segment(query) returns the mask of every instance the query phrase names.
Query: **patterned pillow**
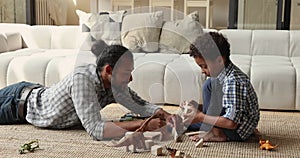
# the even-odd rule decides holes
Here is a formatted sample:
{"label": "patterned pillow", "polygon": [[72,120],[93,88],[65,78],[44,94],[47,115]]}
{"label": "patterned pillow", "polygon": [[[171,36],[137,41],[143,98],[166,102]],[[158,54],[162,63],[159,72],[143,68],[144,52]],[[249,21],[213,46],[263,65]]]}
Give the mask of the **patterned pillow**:
{"label": "patterned pillow", "polygon": [[150,13],[140,13],[128,15],[125,16],[123,21],[122,28],[122,44],[126,47],[130,49],[135,52],[157,52],[158,48],[159,38],[163,21],[163,12],[161,11],[156,11],[158,12]]}
{"label": "patterned pillow", "polygon": [[160,51],[163,53],[167,53],[172,52],[181,54],[182,53],[187,53],[189,49],[190,44],[200,35],[203,33],[203,29],[201,24],[199,22],[199,16],[197,11],[196,11],[184,17],[184,19],[175,21],[168,21],[163,24],[162,30],[160,38]]}
{"label": "patterned pillow", "polygon": [[123,11],[111,12],[90,13],[86,13],[82,11],[78,10],[76,10],[76,12],[79,17],[80,21],[81,29],[83,33],[83,36],[85,36],[85,40],[81,46],[81,50],[90,50],[92,45],[94,41],[102,39],[103,40],[109,45],[114,44],[121,44],[121,27],[124,15],[126,11],[122,10]]}

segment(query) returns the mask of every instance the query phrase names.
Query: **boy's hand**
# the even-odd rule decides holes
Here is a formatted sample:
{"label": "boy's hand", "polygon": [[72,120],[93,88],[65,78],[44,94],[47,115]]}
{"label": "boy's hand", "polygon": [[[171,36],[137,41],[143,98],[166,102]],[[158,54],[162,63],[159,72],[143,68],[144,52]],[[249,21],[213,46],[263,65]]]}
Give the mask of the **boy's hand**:
{"label": "boy's hand", "polygon": [[189,102],[185,101],[180,105],[180,107],[182,110],[183,123],[186,125],[190,125],[191,123],[198,122],[196,118],[199,113],[201,113],[202,109],[202,105],[200,105],[196,102],[193,100]]}

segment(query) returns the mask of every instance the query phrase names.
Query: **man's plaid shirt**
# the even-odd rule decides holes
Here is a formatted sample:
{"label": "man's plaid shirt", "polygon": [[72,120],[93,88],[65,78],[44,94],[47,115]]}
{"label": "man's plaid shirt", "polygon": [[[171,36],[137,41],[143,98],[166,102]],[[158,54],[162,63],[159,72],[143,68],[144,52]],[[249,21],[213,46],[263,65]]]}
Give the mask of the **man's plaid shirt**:
{"label": "man's plaid shirt", "polygon": [[252,134],[254,129],[257,127],[260,115],[259,112],[259,107],[258,103],[257,96],[247,75],[245,74],[237,67],[234,64],[230,63],[217,77],[221,84],[223,84],[223,108],[225,108],[225,113],[223,116],[235,122],[239,125],[237,129],[237,132],[241,138],[245,140]]}
{"label": "man's plaid shirt", "polygon": [[103,133],[104,121],[101,119],[100,110],[109,104],[117,101],[130,110],[143,116],[150,116],[160,107],[149,103],[139,97],[135,92],[128,88],[126,92],[112,92],[112,89],[105,89],[101,77],[98,76],[95,65],[88,65],[77,68],[60,82],[48,88],[44,87],[33,90],[28,100],[26,120],[30,123],[36,126],[41,127],[54,128],[58,129],[67,128],[76,125],[81,124],[90,135],[99,140],[103,138]]}

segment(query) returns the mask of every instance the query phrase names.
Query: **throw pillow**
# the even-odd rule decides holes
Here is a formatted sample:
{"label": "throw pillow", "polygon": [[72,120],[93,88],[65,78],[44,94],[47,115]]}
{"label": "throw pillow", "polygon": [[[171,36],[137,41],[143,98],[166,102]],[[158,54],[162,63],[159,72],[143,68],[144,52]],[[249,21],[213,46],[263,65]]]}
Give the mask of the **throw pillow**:
{"label": "throw pillow", "polygon": [[[124,15],[126,11],[107,12],[93,13],[86,13],[82,11],[78,10],[76,10],[77,15],[79,16],[81,28],[84,36],[85,40],[82,45],[81,50],[90,50],[92,45],[96,40],[100,40],[100,39],[104,41],[109,45],[114,44],[121,44],[121,26],[123,18]],[[83,32],[88,32],[88,35],[87,33]]]}
{"label": "throw pillow", "polygon": [[8,50],[11,51],[17,50],[22,48],[22,38],[20,33],[6,33],[6,35],[5,33],[7,42]]}
{"label": "throw pillow", "polygon": [[0,34],[0,53],[8,51],[8,47],[6,37],[2,34]]}
{"label": "throw pillow", "polygon": [[163,25],[161,34],[160,39],[160,46],[161,52],[170,52],[170,50],[174,52],[175,53],[186,53],[189,51],[189,47],[192,42],[200,35],[203,33],[203,29],[201,24],[199,22],[199,16],[197,11],[196,11],[184,17],[184,19],[175,21],[166,21]]}
{"label": "throw pillow", "polygon": [[156,11],[158,12],[148,13],[141,13],[126,15],[124,18],[122,25],[121,33],[122,37],[121,36],[122,43],[123,45],[134,52],[157,52],[159,48],[158,46],[161,29],[163,21],[163,12],[161,11]]}

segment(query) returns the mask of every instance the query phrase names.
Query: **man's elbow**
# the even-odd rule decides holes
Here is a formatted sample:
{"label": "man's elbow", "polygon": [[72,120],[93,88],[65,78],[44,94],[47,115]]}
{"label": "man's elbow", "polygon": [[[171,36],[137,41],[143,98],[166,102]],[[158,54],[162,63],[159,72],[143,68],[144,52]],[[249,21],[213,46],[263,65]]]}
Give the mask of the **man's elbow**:
{"label": "man's elbow", "polygon": [[102,141],[103,139],[104,138],[97,137],[92,135],[91,138],[92,136],[93,140],[98,141]]}
{"label": "man's elbow", "polygon": [[91,131],[87,131],[90,136],[90,138],[91,136],[93,140],[100,141],[104,139],[103,135],[101,131],[102,130],[93,130]]}

